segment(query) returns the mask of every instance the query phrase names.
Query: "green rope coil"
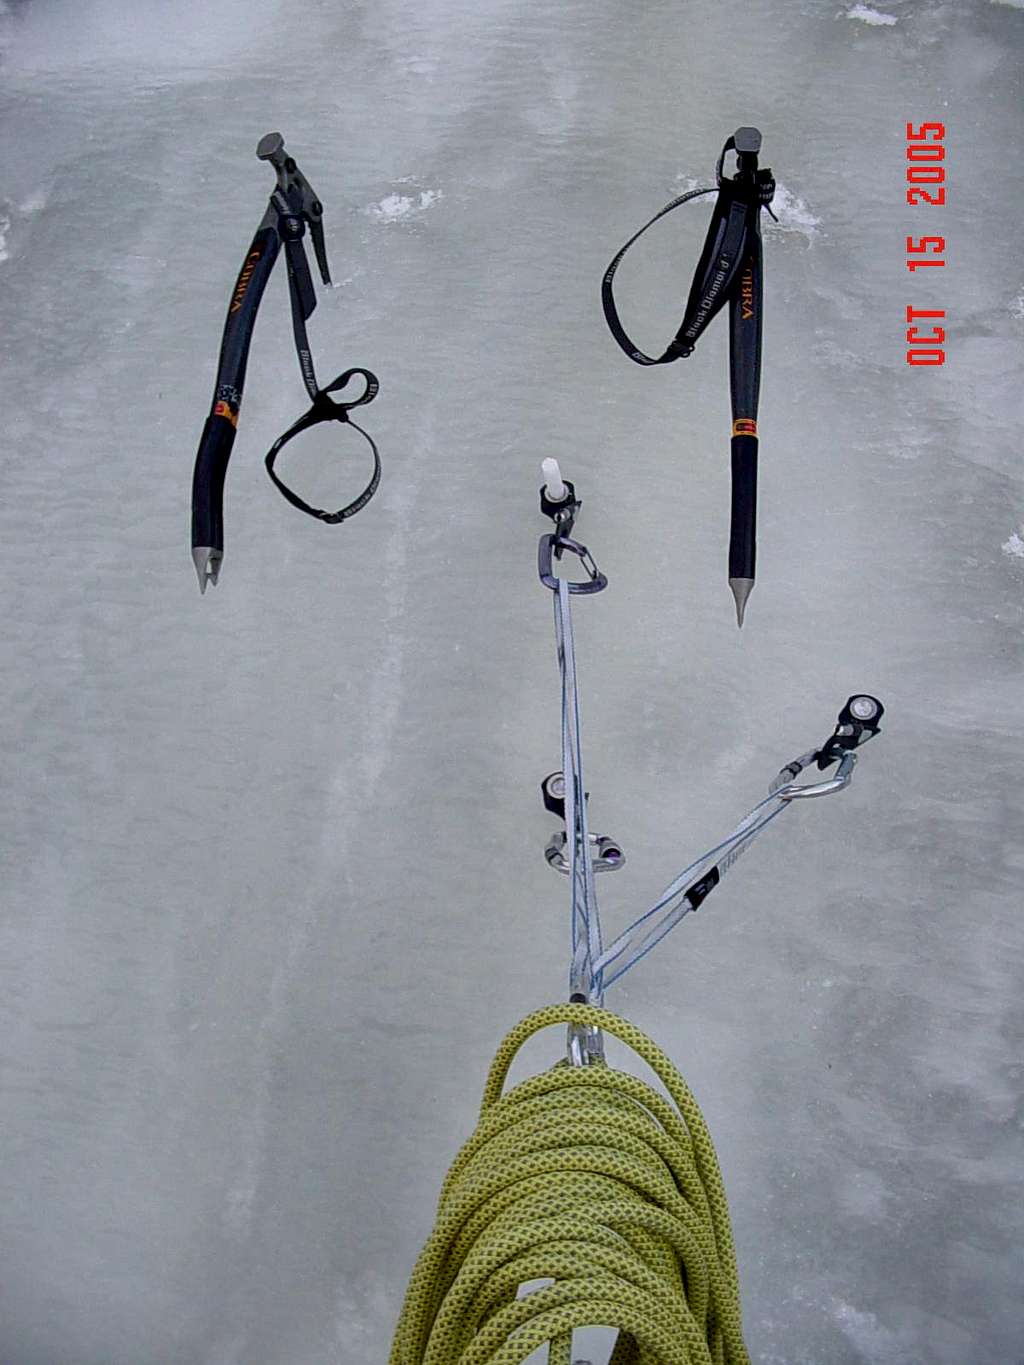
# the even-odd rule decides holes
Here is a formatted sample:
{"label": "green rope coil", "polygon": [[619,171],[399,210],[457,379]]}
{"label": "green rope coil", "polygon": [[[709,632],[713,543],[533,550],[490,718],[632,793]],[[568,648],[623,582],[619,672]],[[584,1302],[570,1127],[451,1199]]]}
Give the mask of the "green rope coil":
{"label": "green rope coil", "polygon": [[[442,1188],[435,1228],[413,1271],[391,1349],[390,1365],[519,1365],[547,1343],[549,1365],[571,1365],[572,1329],[600,1325],[619,1330],[610,1365],[750,1365],[743,1341],[734,1246],[721,1174],[706,1123],[683,1077],[660,1049],[634,1025],[601,1008],[569,1004],[542,1008],[521,1021],[502,1041],[486,1083],[477,1130],[456,1157]],[[563,1063],[502,1093],[514,1055],[533,1033],[558,1023],[600,1028],[632,1048],[655,1071],[673,1103],[641,1080],[600,1063],[574,1068]],[[538,1279],[551,1282],[519,1298],[519,1286]]]}

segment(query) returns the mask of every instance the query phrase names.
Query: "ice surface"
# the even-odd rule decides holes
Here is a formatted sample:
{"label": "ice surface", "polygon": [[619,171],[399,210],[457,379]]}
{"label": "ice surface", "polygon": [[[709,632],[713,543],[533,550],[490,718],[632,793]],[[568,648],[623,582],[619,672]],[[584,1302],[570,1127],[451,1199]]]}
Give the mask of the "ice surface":
{"label": "ice surface", "polygon": [[[184,9],[158,0],[0,3],[0,283],[4,486],[0,541],[5,592],[0,1026],[0,1360],[11,1365],[308,1365],[384,1361],[403,1289],[451,1155],[472,1125],[486,1066],[505,1028],[565,988],[566,884],[546,867],[539,779],[559,763],[551,603],[534,576],[540,458],[553,454],[586,502],[579,527],[611,585],[575,613],[592,821],[624,842],[629,866],[600,889],[609,934],[755,802],[780,764],[824,736],[851,690],[877,692],[890,710],[848,793],[780,820],[710,901],[608,997],[671,1052],[705,1106],[726,1174],[738,1240],[747,1337],[761,1365],[1011,1365],[1021,1359],[1022,720],[1020,307],[1020,5],[899,0],[885,25],[823,0],[620,4],[515,0],[379,0],[375,5],[236,0]],[[768,229],[759,581],[740,635],[726,584],[728,402],[724,319],[685,364],[652,372],[628,365],[604,330],[597,284],[615,248],[685,183],[707,183],[724,137],[753,122],[780,182],[780,229]],[[227,491],[227,549],[221,584],[200,599],[187,547],[189,483],[229,290],[271,185],[254,147],[277,128],[322,198],[334,279],[310,325],[321,376],[367,364],[383,381],[366,419],[386,462],[376,501],[341,528],[305,520],[275,496],[261,454],[303,407],[281,269],[264,298]],[[659,223],[619,272],[625,324],[650,348],[676,327],[709,210],[704,200]],[[904,204],[906,120],[947,122],[950,204],[930,212]],[[357,439],[326,429],[290,468],[338,505],[362,485],[366,452]],[[949,362],[939,370],[904,364],[907,304],[947,309]],[[904,237],[936,228],[947,237],[947,267],[928,280],[905,271]]]}
{"label": "ice surface", "polygon": [[857,4],[847,11],[847,17],[874,26],[893,26],[899,22],[896,16],[883,13],[861,4]]}

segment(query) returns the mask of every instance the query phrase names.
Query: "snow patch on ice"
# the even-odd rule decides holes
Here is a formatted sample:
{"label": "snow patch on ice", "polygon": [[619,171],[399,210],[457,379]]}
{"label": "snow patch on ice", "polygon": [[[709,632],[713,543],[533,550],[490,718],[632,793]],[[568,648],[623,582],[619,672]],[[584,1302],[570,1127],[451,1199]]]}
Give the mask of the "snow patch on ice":
{"label": "snow patch on ice", "polygon": [[441,190],[428,189],[412,195],[393,193],[366,208],[365,213],[376,221],[387,223],[408,220],[420,216],[444,197]]}
{"label": "snow patch on ice", "polygon": [[676,177],[672,192],[677,197],[694,190],[705,188],[711,188],[708,183],[708,177],[698,178],[680,173]]}
{"label": "snow patch on ice", "polygon": [[991,0],[991,3],[997,4],[1016,9],[1024,9],[1024,0]]}
{"label": "snow patch on ice", "polygon": [[822,221],[813,214],[804,200],[790,191],[783,184],[777,184],[772,206],[778,222],[774,221],[767,215],[762,218],[762,225],[766,232],[772,231],[799,234],[810,240],[816,237]]}
{"label": "snow patch on ice", "polygon": [[11,41],[13,19],[9,7],[4,0],[0,0],[0,58],[7,51]]}
{"label": "snow patch on ice", "polygon": [[[12,248],[12,231],[28,217],[41,211],[47,203],[48,195],[44,189],[39,188],[17,204],[8,199],[0,198],[0,263],[11,260]],[[0,0],[0,21],[3,14],[3,0]]]}
{"label": "snow patch on ice", "polygon": [[884,447],[891,458],[912,461],[924,457],[933,457],[934,436],[928,429],[907,427],[898,431],[892,438],[885,441]]}
{"label": "snow patch on ice", "polygon": [[880,12],[862,4],[857,4],[847,11],[846,17],[857,20],[872,26],[892,26],[898,23],[897,17]]}
{"label": "snow patch on ice", "polygon": [[[832,1301],[836,1320],[849,1341],[867,1359],[878,1365],[912,1365],[912,1359],[908,1358],[897,1335],[884,1326],[874,1314],[855,1307],[837,1298]],[[913,1363],[916,1365],[917,1357],[913,1357]]]}
{"label": "snow patch on ice", "polygon": [[254,7],[245,0],[222,0],[221,4],[195,7],[183,25],[178,7],[163,0],[137,0],[129,7],[120,0],[51,0],[47,5],[12,8],[3,0],[0,4],[0,51],[12,71],[35,73],[120,65],[137,77],[140,72],[194,67],[238,67],[240,56],[271,36],[277,19],[278,3]]}
{"label": "snow patch on ice", "polygon": [[[777,222],[767,215],[762,217],[762,230],[800,234],[810,240],[815,237],[822,221],[812,213],[805,201],[781,183],[777,183],[771,210],[776,214]],[[681,173],[676,176],[672,191],[677,196],[702,188],[708,188],[707,178],[698,178]],[[707,203],[714,202],[709,196]]]}
{"label": "snow patch on ice", "polygon": [[25,214],[32,214],[40,212],[46,207],[48,200],[48,193],[44,188],[39,188],[26,197],[19,206],[21,212]]}
{"label": "snow patch on ice", "polygon": [[848,1172],[836,1172],[835,1197],[847,1217],[861,1220],[877,1225],[883,1223],[887,1215],[888,1196],[884,1180],[877,1172],[870,1170],[856,1170]]}
{"label": "snow patch on ice", "polygon": [[393,1287],[375,1279],[372,1283],[364,1284],[359,1292],[348,1286],[339,1285],[335,1301],[335,1331],[338,1345],[345,1353],[344,1358],[370,1359],[374,1355],[376,1326],[379,1322],[390,1320],[393,1302]]}
{"label": "snow patch on ice", "polygon": [[[1010,302],[1009,309],[1012,315],[1019,320],[1024,320],[1024,290],[1022,290],[1015,299]],[[1021,0],[1021,8],[1024,8],[1024,0]]]}
{"label": "snow patch on ice", "polygon": [[1009,556],[1014,557],[1024,558],[1024,526],[1021,526],[1021,535],[1016,532],[1011,533],[1010,537],[1002,546],[1003,552]]}

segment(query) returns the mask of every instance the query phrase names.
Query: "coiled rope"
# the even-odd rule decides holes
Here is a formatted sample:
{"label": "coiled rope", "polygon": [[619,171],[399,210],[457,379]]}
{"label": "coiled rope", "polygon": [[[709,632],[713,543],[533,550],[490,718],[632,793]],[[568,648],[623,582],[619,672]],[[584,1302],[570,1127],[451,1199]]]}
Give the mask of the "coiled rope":
{"label": "coiled rope", "polygon": [[[734,1247],[721,1173],[704,1118],[682,1075],[652,1040],[623,1018],[594,1006],[567,1004],[542,1008],[521,1021],[502,1041],[486,1082],[477,1130],[456,1157],[442,1188],[435,1227],[414,1268],[392,1346],[389,1365],[519,1365],[547,1343],[549,1365],[571,1365],[573,1328],[606,1326],[619,1331],[610,1365],[749,1365],[742,1337]],[[599,1063],[576,1067],[561,1063],[503,1093],[508,1070],[524,1041],[543,1028],[559,1023],[611,1033],[652,1067],[672,1101],[638,1078]],[[549,1282],[518,1297],[520,1287],[536,1281]]]}

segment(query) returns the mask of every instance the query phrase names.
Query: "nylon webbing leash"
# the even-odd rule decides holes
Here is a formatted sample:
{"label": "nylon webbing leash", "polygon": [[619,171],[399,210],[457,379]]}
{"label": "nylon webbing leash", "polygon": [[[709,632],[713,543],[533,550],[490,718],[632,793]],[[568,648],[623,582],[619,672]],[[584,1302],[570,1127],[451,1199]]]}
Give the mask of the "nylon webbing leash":
{"label": "nylon webbing leash", "polygon": [[[716,186],[689,191],[668,204],[626,242],[608,266],[602,281],[602,306],[610,331],[623,352],[638,365],[662,365],[690,355],[713,318],[728,303],[730,322],[730,387],[732,411],[731,459],[732,487],[729,557],[729,584],[735,600],[738,624],[742,626],[746,603],[755,581],[758,441],[757,420],[761,365],[763,275],[760,210],[769,209],[776,186],[770,170],[757,167],[762,135],[756,128],[742,127],[726,141],[716,167]],[[649,356],[632,341],[621,323],[614,299],[613,280],[624,255],[647,230],[672,210],[694,199],[718,192],[715,206],[690,290],[683,319],[671,342],[660,356]],[[725,157],[732,150],[737,156],[737,170],[732,177],[724,175]]]}
{"label": "nylon webbing leash", "polygon": [[[302,239],[308,225],[323,284],[331,285],[322,221],[323,206],[292,158],[286,155],[280,133],[268,133],[257,146],[257,156],[273,165],[278,180],[235,283],[223,332],[213,400],[202,434],[194,469],[192,495],[192,553],[201,591],[217,583],[224,556],[223,499],[225,477],[237,427],[252,334],[263,293],[283,244],[286,256],[294,340],[302,377],[313,406],[276,441],[264,459],[271,481],[292,506],[327,524],[341,523],[364,507],[378,487],[381,471],[379,452],[370,435],[348,417],[351,410],[374,400],[380,385],[375,375],[360,366],[348,369],[321,390],[316,377],[305,324],[318,304]],[[348,422],[369,444],[374,464],[369,483],[355,499],[333,513],[311,506],[283,482],[274,466],[281,449],[296,436],[324,421]],[[352,401],[336,401],[330,397],[358,376],[365,380],[364,392]]]}

